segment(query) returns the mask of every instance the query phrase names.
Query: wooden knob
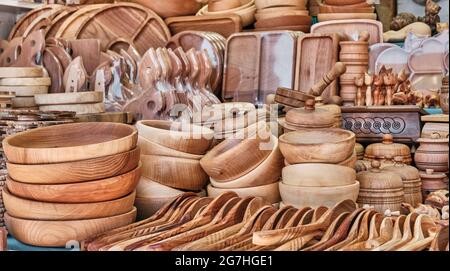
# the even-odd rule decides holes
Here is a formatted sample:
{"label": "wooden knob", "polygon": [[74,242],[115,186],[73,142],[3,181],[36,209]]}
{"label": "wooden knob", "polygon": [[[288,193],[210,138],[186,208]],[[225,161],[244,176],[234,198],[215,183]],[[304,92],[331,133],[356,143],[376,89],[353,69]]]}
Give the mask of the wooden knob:
{"label": "wooden knob", "polygon": [[392,144],[394,140],[393,136],[390,134],[386,134],[383,136],[383,140],[382,143],[385,144]]}
{"label": "wooden knob", "polygon": [[395,158],[394,156],[394,161],[398,163],[403,163],[404,160],[402,156],[396,156]]}
{"label": "wooden knob", "polygon": [[381,166],[381,163],[377,160],[372,160],[371,165],[372,169],[379,170]]}
{"label": "wooden knob", "polygon": [[308,99],[305,103],[305,110],[310,111],[314,111],[315,109],[315,100],[313,99]]}
{"label": "wooden knob", "polygon": [[431,175],[435,174],[434,173],[434,169],[426,169],[426,174]]}

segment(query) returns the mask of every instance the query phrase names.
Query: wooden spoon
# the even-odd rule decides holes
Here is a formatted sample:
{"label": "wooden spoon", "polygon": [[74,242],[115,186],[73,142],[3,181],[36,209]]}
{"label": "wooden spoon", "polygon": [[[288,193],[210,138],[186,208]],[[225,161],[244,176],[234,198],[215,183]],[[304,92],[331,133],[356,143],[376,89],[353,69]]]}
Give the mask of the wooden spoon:
{"label": "wooden spoon", "polygon": [[392,236],[392,238],[386,242],[372,249],[372,251],[383,251],[387,248],[398,242],[402,239],[404,226],[406,220],[406,216],[402,215],[398,217],[397,217],[395,222],[394,225]]}
{"label": "wooden spoon", "polygon": [[449,225],[441,227],[440,228],[430,246],[430,251],[444,251],[448,250],[449,236]]}
{"label": "wooden spoon", "polygon": [[424,214],[420,214],[415,221],[414,226],[413,238],[407,243],[401,247],[397,248],[396,251],[421,251],[427,248],[429,248],[432,242],[436,236],[438,232],[439,228],[430,216]]}
{"label": "wooden spoon", "polygon": [[364,228],[359,234],[356,240],[350,244],[346,246],[341,249],[343,251],[360,251],[367,250],[366,246],[366,242],[367,242],[376,238],[379,237],[379,233],[382,221],[383,221],[383,215],[379,213],[374,214],[370,220],[368,235]]}
{"label": "wooden spoon", "polygon": [[357,238],[359,233],[359,228],[362,220],[367,214],[371,212],[370,210],[364,210],[363,212],[359,213],[359,214],[354,221],[344,240],[326,249],[326,251],[337,251],[343,247]]}
{"label": "wooden spoon", "polygon": [[374,248],[378,247],[392,239],[392,237],[394,229],[394,221],[395,220],[390,217],[385,217],[381,223],[379,236],[375,238],[369,238],[365,244],[365,249],[370,250]]}
{"label": "wooden spoon", "polygon": [[401,239],[385,249],[384,251],[395,251],[408,243],[413,239],[413,235],[414,227],[415,222],[419,216],[420,215],[416,213],[412,213],[407,216],[405,221],[404,223],[402,239]]}
{"label": "wooden spoon", "polygon": [[312,209],[309,207],[303,207],[305,208],[298,209],[296,212],[286,224],[286,227],[293,227],[299,225],[299,223],[303,217],[306,213],[307,212]]}

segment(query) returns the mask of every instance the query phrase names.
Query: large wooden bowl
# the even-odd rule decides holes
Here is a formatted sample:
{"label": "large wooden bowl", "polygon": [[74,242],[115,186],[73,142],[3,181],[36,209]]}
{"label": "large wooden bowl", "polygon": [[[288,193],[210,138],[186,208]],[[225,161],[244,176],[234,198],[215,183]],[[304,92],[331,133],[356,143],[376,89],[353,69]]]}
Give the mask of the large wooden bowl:
{"label": "large wooden bowl", "polygon": [[327,128],[329,129],[296,131],[285,134],[280,137],[280,149],[289,164],[314,163],[324,163],[337,164],[347,159],[353,154],[355,142],[356,142],[354,133],[349,131],[337,128]]}
{"label": "large wooden bowl", "polygon": [[38,201],[57,203],[89,203],[107,201],[117,199],[129,194],[136,189],[139,179],[141,170],[141,166],[138,167],[127,173],[117,176],[105,179],[80,183],[62,184],[30,184],[17,182],[8,177],[7,180],[6,185],[8,189],[12,194],[22,198]]}
{"label": "large wooden bowl", "polygon": [[320,206],[324,206],[332,208],[337,203],[346,199],[350,199],[356,202],[359,191],[359,182],[355,181],[351,185],[327,187],[312,187],[288,185],[281,182],[279,184],[279,188],[282,200],[284,204],[293,206],[297,208],[310,207],[314,208]]}
{"label": "large wooden bowl", "polygon": [[133,0],[130,2],[134,2],[142,5],[154,11],[160,16],[164,18],[169,17],[180,16],[193,15],[202,7],[201,0],[150,0],[152,1],[146,0]]}
{"label": "large wooden bowl", "polygon": [[208,176],[202,168],[199,160],[163,156],[143,155],[141,156],[142,168],[142,176],[150,179],[167,186],[174,188],[195,191],[201,190],[208,183]]}
{"label": "large wooden bowl", "polygon": [[20,164],[39,164],[67,162],[91,159],[126,152],[136,147],[137,139],[137,130],[133,127],[125,124],[113,123],[95,123],[79,123],[58,125],[30,130],[8,137],[3,140],[3,148],[9,162]]}
{"label": "large wooden bowl", "polygon": [[85,160],[70,162],[50,164],[36,164],[32,165],[18,164],[7,162],[8,175],[14,180],[25,183],[44,184],[62,184],[82,182],[103,179],[124,174],[134,169],[138,166],[140,158],[140,149],[137,147],[130,151],[106,156],[102,157]]}
{"label": "large wooden bowl", "polygon": [[356,177],[356,173],[354,169],[343,166],[328,164],[310,163],[312,164],[301,164],[291,165],[283,168],[282,175],[283,183],[287,185],[314,187],[327,187],[349,185],[354,184]]}
{"label": "large wooden bowl", "polygon": [[158,120],[145,120],[137,122],[136,126],[140,136],[148,140],[166,147],[191,154],[203,155],[211,147],[214,136],[214,131],[205,127],[194,125],[168,121]]}
{"label": "large wooden bowl", "polygon": [[235,14],[240,16],[241,18],[242,24],[244,27],[250,25],[254,23],[255,19],[256,6],[254,4],[254,0],[240,0],[242,5],[238,7],[233,9],[218,11],[212,12],[214,11],[209,11],[209,9],[208,5],[206,5],[196,13],[197,16],[208,15],[218,15]]}
{"label": "large wooden bowl", "polygon": [[124,197],[114,200],[102,202],[90,203],[52,203],[33,201],[17,197],[11,194],[7,189],[3,189],[2,194],[5,207],[10,215],[17,218],[36,220],[71,220],[90,219],[108,217],[126,213],[132,210],[136,194],[134,191]]}
{"label": "large wooden bowl", "polygon": [[306,5],[307,1],[308,0],[255,0],[255,4],[257,8],[258,9],[262,9],[274,7],[289,6],[297,6],[303,9],[307,9]]}
{"label": "large wooden bowl", "polygon": [[138,136],[138,145],[141,150],[141,154],[144,155],[168,156],[171,157],[184,158],[189,159],[200,160],[203,156],[204,155],[199,155],[182,152],[174,149],[169,148],[149,140],[148,140],[141,136]]}
{"label": "large wooden bowl", "polygon": [[208,196],[212,197],[216,197],[227,191],[232,191],[236,193],[240,198],[251,196],[260,197],[266,200],[272,204],[280,202],[280,195],[278,186],[278,182],[262,186],[250,187],[246,188],[226,189],[219,188],[213,187],[210,183],[207,187],[207,192]]}
{"label": "large wooden bowl", "polygon": [[36,246],[49,247],[63,247],[67,244],[75,244],[72,242],[80,242],[87,239],[109,230],[131,224],[135,221],[136,213],[136,208],[133,208],[131,211],[120,215],[103,218],[79,220],[59,221],[35,220],[29,220],[12,217],[5,212],[5,223],[10,234],[23,243]]}

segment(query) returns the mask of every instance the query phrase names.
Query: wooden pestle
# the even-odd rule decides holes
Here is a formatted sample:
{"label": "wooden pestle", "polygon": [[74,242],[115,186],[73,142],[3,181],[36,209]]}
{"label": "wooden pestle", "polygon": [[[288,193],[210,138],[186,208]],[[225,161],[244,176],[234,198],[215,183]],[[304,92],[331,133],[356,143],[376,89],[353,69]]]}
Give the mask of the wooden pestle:
{"label": "wooden pestle", "polygon": [[340,62],[336,62],[334,66],[327,74],[323,76],[321,80],[309,89],[307,93],[309,95],[321,96],[326,87],[327,87],[337,78],[346,72],[346,66],[344,63]]}

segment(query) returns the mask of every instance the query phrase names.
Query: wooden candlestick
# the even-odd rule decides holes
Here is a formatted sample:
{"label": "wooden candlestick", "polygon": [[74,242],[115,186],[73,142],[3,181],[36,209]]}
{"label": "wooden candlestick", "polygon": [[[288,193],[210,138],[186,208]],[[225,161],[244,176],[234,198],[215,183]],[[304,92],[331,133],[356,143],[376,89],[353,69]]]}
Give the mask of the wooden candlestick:
{"label": "wooden candlestick", "polygon": [[372,106],[373,104],[372,90],[373,76],[372,76],[367,73],[365,73],[364,78],[364,83],[366,87],[365,102],[366,106]]}

